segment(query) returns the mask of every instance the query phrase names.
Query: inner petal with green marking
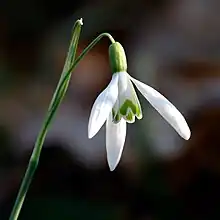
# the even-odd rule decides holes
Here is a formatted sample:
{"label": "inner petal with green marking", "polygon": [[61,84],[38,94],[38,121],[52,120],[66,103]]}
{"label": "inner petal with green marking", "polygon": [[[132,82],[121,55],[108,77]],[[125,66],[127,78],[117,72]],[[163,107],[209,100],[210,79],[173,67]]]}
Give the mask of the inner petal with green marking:
{"label": "inner petal with green marking", "polygon": [[140,118],[141,113],[141,110],[137,104],[138,103],[135,103],[131,100],[127,99],[123,102],[124,103],[120,105],[120,107],[119,111],[122,117],[129,123],[133,123],[135,120],[135,115],[138,119],[138,115]]}
{"label": "inner petal with green marking", "polygon": [[142,117],[142,113],[140,108],[138,104],[131,101],[132,100],[126,99],[123,104],[118,107],[115,106],[112,110],[112,114],[113,120],[114,123],[118,123],[121,119],[122,117],[129,123],[134,123],[135,121],[135,116],[139,119],[143,118]]}
{"label": "inner petal with green marking", "polygon": [[113,121],[114,123],[118,123],[123,117],[128,123],[134,123],[135,121],[135,117],[136,117],[141,120],[142,116],[142,112],[140,104],[136,93],[132,83],[129,78],[127,73],[125,72],[120,72],[119,75],[119,81],[118,83],[119,87],[119,91],[118,98],[114,106],[112,111]]}

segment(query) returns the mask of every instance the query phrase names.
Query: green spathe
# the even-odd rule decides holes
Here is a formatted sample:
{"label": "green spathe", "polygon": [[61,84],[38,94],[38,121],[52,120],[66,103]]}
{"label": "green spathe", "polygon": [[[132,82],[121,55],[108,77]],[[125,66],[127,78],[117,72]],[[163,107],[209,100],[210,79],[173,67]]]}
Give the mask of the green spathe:
{"label": "green spathe", "polygon": [[126,73],[127,69],[127,62],[126,55],[124,49],[120,43],[118,42],[114,42],[116,43],[112,43],[109,48],[109,52],[110,64],[112,72],[113,73],[121,72],[125,71]]}

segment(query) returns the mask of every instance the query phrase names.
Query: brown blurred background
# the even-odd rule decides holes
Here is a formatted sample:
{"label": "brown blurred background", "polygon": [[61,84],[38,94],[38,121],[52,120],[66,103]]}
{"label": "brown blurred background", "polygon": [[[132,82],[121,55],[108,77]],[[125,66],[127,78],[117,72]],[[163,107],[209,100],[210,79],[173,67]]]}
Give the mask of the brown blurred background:
{"label": "brown blurred background", "polygon": [[144,113],[144,119],[129,126],[125,149],[120,164],[114,172],[109,171],[106,160],[104,127],[92,141],[87,138],[87,127],[89,114],[92,105],[99,92],[109,83],[111,76],[108,59],[109,40],[104,39],[90,52],[73,73],[70,87],[45,142],[39,167],[34,178],[26,199],[19,220],[40,219],[90,219],[151,220],[220,219],[220,137],[219,133],[220,107],[220,0],[175,0],[97,1],[67,1],[2,0],[1,4],[0,25],[0,195],[0,220],[8,219],[31,153],[35,139],[39,130],[63,66],[71,35],[71,30],[75,20],[82,17],[84,21],[83,30],[80,40],[79,53],[101,32],[110,32],[116,40],[122,43],[127,53],[129,73],[133,76],[155,88],[167,97],[186,117],[193,135],[189,141],[183,141],[149,104],[144,98],[139,95]]}

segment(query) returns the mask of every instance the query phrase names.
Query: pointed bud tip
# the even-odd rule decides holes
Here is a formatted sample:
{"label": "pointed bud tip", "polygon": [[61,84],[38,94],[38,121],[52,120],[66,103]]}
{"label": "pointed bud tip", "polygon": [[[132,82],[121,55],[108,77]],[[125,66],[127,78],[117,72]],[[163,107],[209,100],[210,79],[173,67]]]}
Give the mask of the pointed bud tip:
{"label": "pointed bud tip", "polygon": [[80,25],[83,25],[83,19],[81,18],[77,21],[79,21]]}

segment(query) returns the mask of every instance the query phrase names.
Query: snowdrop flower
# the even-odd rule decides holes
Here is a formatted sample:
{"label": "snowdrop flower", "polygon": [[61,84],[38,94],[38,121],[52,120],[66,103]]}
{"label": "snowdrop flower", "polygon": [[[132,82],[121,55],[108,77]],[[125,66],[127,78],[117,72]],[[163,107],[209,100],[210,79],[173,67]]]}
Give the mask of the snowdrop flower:
{"label": "snowdrop flower", "polygon": [[126,136],[126,123],[135,123],[135,117],[140,120],[142,117],[142,112],[140,104],[132,83],[136,86],[139,91],[172,127],[177,131],[180,136],[186,140],[190,139],[191,132],[183,116],[166,98],[153,88],[131,77],[127,72],[127,65],[126,56],[123,48],[120,43],[116,42],[109,46],[109,52],[111,67],[113,74],[111,81],[105,89],[97,98],[92,108],[89,120],[88,131],[88,137],[91,138],[96,135],[106,121],[106,146],[108,163],[111,171],[115,169],[121,157]]}

